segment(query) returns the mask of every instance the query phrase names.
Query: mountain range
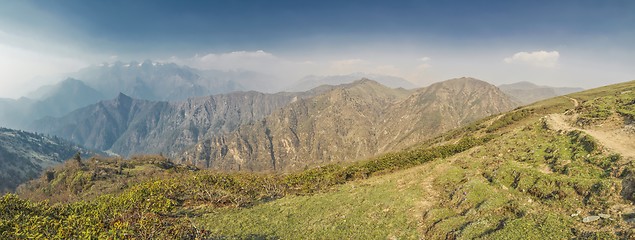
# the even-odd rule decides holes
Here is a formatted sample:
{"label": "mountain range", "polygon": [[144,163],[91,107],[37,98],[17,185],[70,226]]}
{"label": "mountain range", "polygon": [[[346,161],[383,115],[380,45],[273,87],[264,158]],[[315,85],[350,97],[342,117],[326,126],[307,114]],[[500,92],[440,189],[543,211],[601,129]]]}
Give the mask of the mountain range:
{"label": "mountain range", "polygon": [[76,79],[69,78],[57,84],[43,87],[31,94],[36,98],[29,98],[23,97],[17,100],[11,99],[6,99],[0,102],[0,122],[3,127],[10,127],[28,129],[28,124],[34,120],[48,116],[59,117],[75,109],[89,105],[91,103],[104,99],[104,95],[100,92],[88,86],[83,82]]}
{"label": "mountain range", "polygon": [[169,102],[136,99],[121,93],[114,100],[105,100],[74,111],[61,118],[48,117],[37,121],[30,127],[40,132],[55,135],[92,148],[126,156],[143,153],[161,153],[199,166],[230,170],[242,169],[256,171],[281,170],[285,171],[318,164],[341,161],[350,161],[405,147],[443,132],[466,124],[476,119],[511,109],[517,105],[496,87],[483,81],[469,78],[460,78],[437,83],[425,88],[410,90],[386,87],[373,80],[365,79],[336,86],[324,85],[305,92],[267,94],[255,92],[236,92]]}
{"label": "mountain range", "polygon": [[76,110],[61,118],[46,118],[35,122],[32,127],[39,131],[62,137],[95,149],[106,150],[125,156],[138,153],[164,153],[170,155],[174,155],[184,148],[194,144],[200,140],[219,134],[232,131],[240,125],[256,121],[294,100],[301,98],[303,94],[309,95],[313,92],[301,93],[289,93],[267,94],[255,92],[235,92],[172,102],[154,101],[135,99],[121,93],[114,100],[107,100]]}
{"label": "mountain range", "polygon": [[[143,62],[117,62],[91,66],[69,74],[67,78],[55,84],[41,87],[19,99],[0,99],[0,126],[35,131],[30,127],[33,121],[47,117],[61,117],[79,108],[112,98],[122,93],[133,98],[156,101],[182,101],[189,98],[200,97],[233,92],[254,90],[265,93],[274,93],[284,89],[291,92],[303,92],[324,85],[341,85],[363,78],[372,79],[390,88],[414,89],[418,87],[403,78],[376,74],[356,73],[345,75],[322,76],[310,75],[299,80],[294,85],[285,87],[276,85],[277,80],[275,76],[251,71],[239,70],[224,71],[216,70],[201,70],[171,63],[154,62],[147,60]],[[581,90],[577,88],[555,88],[543,86],[537,86],[526,82],[498,86],[499,88],[519,102],[525,104],[555,96]]]}
{"label": "mountain range", "polygon": [[185,66],[180,66],[173,63],[160,63],[147,60],[141,63],[134,61],[128,63],[118,62],[88,67],[70,75],[85,82],[89,86],[100,91],[106,96],[115,96],[121,92],[136,98],[150,100],[183,100],[191,97],[212,95],[213,94],[229,92],[246,89],[235,80],[239,78],[244,78],[250,74],[237,71],[233,72],[213,71],[203,71]]}
{"label": "mountain range", "polygon": [[[6,214],[0,214],[0,233],[9,238],[16,233],[31,236],[78,238],[85,236],[176,239],[187,238],[218,239],[292,239],[297,237],[335,239],[357,238],[366,239],[540,239],[547,238],[570,239],[635,239],[635,150],[635,80],[540,101],[475,121],[420,142],[405,149],[351,162],[336,162],[286,173],[221,172],[216,169],[197,169],[178,164],[160,156],[142,156],[125,160],[120,158],[92,158],[81,167],[70,164],[54,169],[20,188],[19,195],[5,195],[0,203]],[[337,87],[311,98],[299,99],[256,123],[265,126],[263,155],[268,155],[277,142],[277,126],[294,126],[290,106],[297,104],[319,119],[341,119],[336,124],[364,122],[355,117],[372,119],[373,111],[358,111],[377,102],[425,102],[445,96],[456,96],[472,106],[501,94],[497,87],[471,79],[455,79],[412,92],[378,91],[385,87],[368,80]],[[332,111],[353,111],[339,118],[330,116]],[[411,97],[424,92],[436,92],[432,97]],[[333,145],[340,144],[341,132],[335,132]],[[330,101],[344,105],[326,107]],[[251,129],[254,123],[238,127]],[[449,123],[463,119],[455,116]],[[40,202],[43,198],[55,203]],[[321,128],[316,132],[333,130]]]}
{"label": "mountain range", "polygon": [[418,90],[392,89],[369,79],[364,79],[348,84],[341,85],[323,94],[294,102],[259,121],[239,127],[231,133],[216,136],[204,141],[182,154],[182,161],[193,163],[200,166],[223,170],[280,171],[289,171],[317,165],[338,162],[348,162],[403,148],[463,125],[480,118],[512,109],[517,105],[496,87],[483,81],[470,78],[462,78],[444,81]]}
{"label": "mountain range", "polygon": [[336,75],[326,76],[310,75],[301,79],[291,86],[285,89],[288,91],[306,91],[322,85],[338,85],[350,83],[363,78],[372,79],[385,86],[392,88],[396,88],[413,89],[418,87],[416,85],[402,78],[398,77],[377,74],[357,73],[353,73],[345,75]]}
{"label": "mountain range", "polygon": [[[20,99],[0,99],[0,123],[4,126],[12,126],[56,136],[89,148],[125,156],[151,153],[164,154],[181,162],[221,170],[288,171],[335,162],[349,162],[408,147],[447,131],[467,124],[477,119],[511,109],[521,103],[526,103],[578,90],[574,88],[551,88],[524,82],[496,87],[476,79],[464,78],[445,81],[423,88],[413,89],[414,85],[400,78],[374,75],[379,81],[364,79],[349,83],[353,78],[366,74],[361,73],[337,76],[310,76],[302,79],[302,87],[315,86],[312,90],[275,93],[267,93],[236,91],[252,88],[264,88],[270,76],[248,71],[231,71],[199,70],[174,64],[147,61],[124,63],[120,62],[89,67],[54,85],[45,86]],[[53,166],[68,157],[65,151],[65,155],[45,166]],[[36,167],[26,175],[32,177],[44,167]],[[115,99],[103,100],[118,91]],[[24,178],[7,188],[12,188]]]}
{"label": "mountain range", "polygon": [[174,64],[153,62],[148,60],[141,63],[135,61],[127,63],[119,62],[88,67],[69,74],[69,78],[55,84],[41,87],[18,100],[8,99],[0,99],[0,125],[4,126],[29,130],[30,122],[45,117],[60,117],[76,109],[114,97],[121,92],[138,99],[161,101],[175,101],[184,100],[188,98],[244,90],[258,89],[262,91],[271,85],[267,83],[274,77],[259,73],[239,70],[232,71],[200,70]]}

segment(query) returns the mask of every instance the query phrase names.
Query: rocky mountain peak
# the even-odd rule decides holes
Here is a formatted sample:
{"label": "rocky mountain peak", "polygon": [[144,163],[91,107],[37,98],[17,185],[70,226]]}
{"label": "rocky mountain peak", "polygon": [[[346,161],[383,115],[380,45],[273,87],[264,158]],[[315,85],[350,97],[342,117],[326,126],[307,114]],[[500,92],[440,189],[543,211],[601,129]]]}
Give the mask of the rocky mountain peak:
{"label": "rocky mountain peak", "polygon": [[[411,102],[415,102],[419,104],[426,101],[437,101],[442,102],[446,101],[453,102],[460,96],[481,96],[490,94],[499,95],[505,95],[497,87],[486,82],[478,79],[467,77],[460,77],[462,78],[457,78],[435,83],[425,88],[419,90],[409,98]],[[502,97],[506,99],[508,97]]]}
{"label": "rocky mountain peak", "polygon": [[402,78],[391,76],[374,74],[358,73],[352,73],[354,74],[343,75],[321,76],[311,75],[307,76],[288,88],[286,89],[289,91],[306,91],[320,86],[327,85],[333,86],[353,83],[354,81],[361,82],[368,80],[379,83],[390,88],[397,88],[401,87],[407,89],[413,89],[417,86]]}
{"label": "rocky mountain peak", "polygon": [[132,103],[133,99],[129,96],[121,92],[120,92],[114,100],[113,100],[115,104],[120,105],[129,105]]}
{"label": "rocky mountain peak", "polygon": [[148,59],[144,61],[143,62],[141,65],[142,68],[151,68],[153,66],[157,64],[155,63],[154,63],[150,60]]}
{"label": "rocky mountain peak", "polygon": [[353,82],[353,84],[379,84],[379,83],[375,81],[364,77],[359,80]]}
{"label": "rocky mountain peak", "polygon": [[375,102],[384,104],[391,103],[397,100],[405,99],[411,92],[410,90],[400,89],[393,89],[381,84],[377,81],[365,78],[350,83],[337,86],[330,92],[337,95],[344,94],[347,96],[355,98],[368,103]]}
{"label": "rocky mountain peak", "polygon": [[515,89],[513,90],[520,89],[525,89],[525,90],[541,88],[541,86],[539,86],[533,83],[525,81],[523,81],[519,82],[510,84],[503,84],[499,86],[499,88],[504,89]]}
{"label": "rocky mountain peak", "polygon": [[77,79],[70,77],[67,78],[61,82],[62,85],[65,86],[63,85],[79,84],[83,84],[83,82]]}
{"label": "rocky mountain peak", "polygon": [[470,77],[460,77],[462,78],[457,78],[451,79],[433,84],[431,86],[437,86],[456,87],[460,86],[463,87],[496,87],[482,80]]}

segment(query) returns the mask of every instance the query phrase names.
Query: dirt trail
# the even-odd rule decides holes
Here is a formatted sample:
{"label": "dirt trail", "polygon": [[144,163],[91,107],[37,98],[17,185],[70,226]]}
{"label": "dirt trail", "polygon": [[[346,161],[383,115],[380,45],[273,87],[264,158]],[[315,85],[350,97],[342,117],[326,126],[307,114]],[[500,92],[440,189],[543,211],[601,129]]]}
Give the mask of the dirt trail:
{"label": "dirt trail", "polygon": [[574,103],[574,108],[579,106],[579,101],[577,99],[566,96],[562,96],[570,100]]}
{"label": "dirt trail", "polygon": [[419,220],[417,228],[420,233],[425,233],[424,225],[425,227],[425,213],[433,208],[441,199],[441,195],[434,186],[434,182],[436,178],[438,178],[440,174],[444,174],[449,168],[449,166],[454,162],[453,158],[435,162],[431,162],[429,166],[425,166],[429,169],[428,174],[421,182],[421,188],[425,193],[425,197],[416,204],[415,211],[416,216]]}
{"label": "dirt trail", "polygon": [[[577,130],[592,136],[604,146],[608,150],[619,154],[626,158],[635,158],[635,135],[627,133],[623,128],[611,129],[584,129],[572,126],[566,122],[568,117],[562,114],[551,114],[546,116],[547,123],[550,128],[554,130],[572,131]],[[579,105],[578,100],[568,97],[573,102],[576,107]]]}
{"label": "dirt trail", "polygon": [[[440,198],[440,194],[436,191],[433,185],[435,180],[440,173],[444,173],[448,170],[448,166],[452,163],[445,162],[442,164],[436,164],[431,170],[429,175],[423,180],[421,184],[422,188],[426,193],[426,197],[419,202],[419,208],[425,210],[429,209],[437,203]],[[437,174],[431,174],[435,172]]]}

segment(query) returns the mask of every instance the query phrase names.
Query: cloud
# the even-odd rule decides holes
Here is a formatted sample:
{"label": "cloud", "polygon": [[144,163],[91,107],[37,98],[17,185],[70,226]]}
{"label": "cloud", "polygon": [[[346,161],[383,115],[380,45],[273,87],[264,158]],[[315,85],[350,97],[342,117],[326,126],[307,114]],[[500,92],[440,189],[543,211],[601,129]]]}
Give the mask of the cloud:
{"label": "cloud", "polygon": [[257,50],[255,51],[237,51],[221,53],[213,53],[197,54],[191,57],[184,58],[175,56],[157,61],[162,62],[172,62],[180,65],[184,65],[204,70],[239,71],[252,71],[272,76],[271,85],[281,86],[290,85],[292,81],[300,79],[310,73],[314,73],[319,66],[315,62],[304,59],[300,60],[294,60],[279,56],[263,50]]}
{"label": "cloud", "polygon": [[510,64],[515,63],[524,64],[533,66],[538,67],[552,68],[557,66],[560,55],[558,51],[549,51],[539,50],[541,51],[527,52],[520,52],[516,53],[510,57],[505,58],[503,61]]}
{"label": "cloud", "polygon": [[341,75],[353,73],[364,73],[385,75],[398,76],[403,76],[403,71],[398,67],[392,64],[387,64],[377,63],[362,59],[356,58],[352,59],[346,59],[331,61],[329,67],[325,73],[335,75]]}
{"label": "cloud", "polygon": [[416,69],[420,71],[424,71],[430,68],[431,66],[431,65],[427,63],[423,63],[423,64],[418,65]]}
{"label": "cloud", "polygon": [[375,68],[375,73],[379,74],[397,76],[402,76],[403,74],[402,70],[399,68],[393,65],[380,65]]}
{"label": "cloud", "polygon": [[236,51],[227,53],[217,54],[212,53],[201,56],[196,55],[194,58],[201,64],[203,68],[210,67],[232,67],[230,66],[222,66],[230,62],[232,66],[237,61],[243,62],[246,61],[261,61],[263,60],[270,61],[278,59],[273,54],[260,50],[256,51]]}
{"label": "cloud", "polygon": [[240,69],[245,70],[268,72],[273,65],[279,65],[282,60],[270,53],[260,50],[255,51],[238,51],[216,54],[218,53],[210,53],[202,55],[197,54],[190,58],[184,58],[172,57],[165,61],[203,69],[230,70],[236,70]]}
{"label": "cloud", "polygon": [[368,61],[357,58],[353,59],[344,59],[331,61],[329,67],[327,71],[333,74],[347,74],[353,72],[367,72],[369,68],[370,64]]}
{"label": "cloud", "polygon": [[6,97],[17,98],[35,89],[41,85],[53,83],[62,79],[64,73],[74,71],[80,68],[88,65],[83,57],[70,54],[60,54],[61,51],[56,51],[61,46],[50,43],[39,43],[30,38],[9,33],[0,29],[0,66],[4,67],[0,74],[0,97]]}
{"label": "cloud", "polygon": [[283,56],[262,50],[255,51],[238,51],[223,53],[214,53],[198,54],[188,58],[172,57],[159,61],[164,62],[173,62],[179,64],[201,69],[210,69],[227,71],[238,70],[246,70],[264,73],[277,78],[277,82],[272,84],[288,85],[308,75],[345,75],[353,73],[361,73],[396,76],[404,78],[414,82],[421,78],[422,74],[427,73],[430,67],[430,57],[423,57],[403,58],[408,60],[404,62],[380,61],[373,61],[362,58],[353,57],[343,58],[340,56],[329,56],[322,58],[318,57],[310,60],[302,59],[295,59],[288,56]]}
{"label": "cloud", "polygon": [[342,67],[349,66],[360,65],[368,63],[366,60],[361,60],[363,59],[355,58],[357,59],[352,59],[336,60],[331,62],[333,67]]}

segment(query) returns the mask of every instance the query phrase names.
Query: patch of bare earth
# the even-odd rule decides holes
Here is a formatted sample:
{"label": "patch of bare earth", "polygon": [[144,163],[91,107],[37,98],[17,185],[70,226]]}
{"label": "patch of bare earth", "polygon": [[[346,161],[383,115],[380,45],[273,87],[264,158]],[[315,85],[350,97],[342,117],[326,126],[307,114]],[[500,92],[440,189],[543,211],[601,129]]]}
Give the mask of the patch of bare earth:
{"label": "patch of bare earth", "polygon": [[[546,116],[546,122],[550,129],[558,131],[571,131],[575,130],[583,132],[595,138],[607,150],[611,152],[617,153],[626,158],[635,158],[635,135],[629,130],[628,125],[623,127],[623,124],[615,124],[604,126],[598,126],[587,129],[580,128],[567,123],[576,116],[567,116],[563,114],[551,114]],[[573,99],[572,100],[576,106],[578,104],[577,100]]]}

